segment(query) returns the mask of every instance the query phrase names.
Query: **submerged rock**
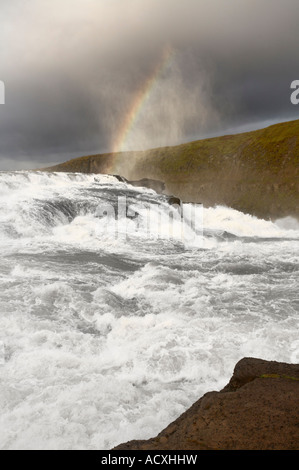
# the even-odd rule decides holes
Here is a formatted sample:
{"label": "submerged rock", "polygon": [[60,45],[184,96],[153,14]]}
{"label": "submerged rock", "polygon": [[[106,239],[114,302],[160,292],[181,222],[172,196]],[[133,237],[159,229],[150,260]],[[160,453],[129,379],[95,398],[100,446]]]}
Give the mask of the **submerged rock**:
{"label": "submerged rock", "polygon": [[207,393],[195,403],[181,416],[155,437],[148,440],[134,440],[117,446],[112,450],[299,450],[299,364],[289,364],[252,358],[245,358],[237,363],[231,381],[219,392],[211,392]]}

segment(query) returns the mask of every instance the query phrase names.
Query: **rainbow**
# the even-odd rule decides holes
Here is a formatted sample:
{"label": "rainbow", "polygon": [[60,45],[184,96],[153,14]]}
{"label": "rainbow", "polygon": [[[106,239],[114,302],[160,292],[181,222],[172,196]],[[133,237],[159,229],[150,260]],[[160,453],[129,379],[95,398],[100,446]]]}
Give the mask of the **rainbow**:
{"label": "rainbow", "polygon": [[148,99],[153,88],[162,72],[169,64],[174,54],[173,50],[168,46],[163,48],[163,50],[160,58],[153,71],[143,84],[136,94],[129,110],[127,113],[119,131],[115,140],[112,151],[115,153],[122,151],[122,149],[129,133],[133,127],[141,110],[145,103]]}

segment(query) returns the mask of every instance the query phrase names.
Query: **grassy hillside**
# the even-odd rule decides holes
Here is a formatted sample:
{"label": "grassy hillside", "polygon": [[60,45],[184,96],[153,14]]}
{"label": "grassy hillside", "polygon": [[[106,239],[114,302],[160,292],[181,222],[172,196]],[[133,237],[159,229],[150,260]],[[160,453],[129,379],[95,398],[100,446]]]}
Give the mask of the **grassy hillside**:
{"label": "grassy hillside", "polygon": [[277,124],[257,131],[200,140],[177,146],[159,148],[141,152],[126,152],[115,154],[94,155],[75,159],[48,169],[52,171],[67,171],[103,173],[118,173],[130,179],[149,178],[163,180],[166,184],[166,191],[187,201],[201,202],[207,205],[223,204],[260,217],[271,218],[293,215],[299,218],[299,120]]}

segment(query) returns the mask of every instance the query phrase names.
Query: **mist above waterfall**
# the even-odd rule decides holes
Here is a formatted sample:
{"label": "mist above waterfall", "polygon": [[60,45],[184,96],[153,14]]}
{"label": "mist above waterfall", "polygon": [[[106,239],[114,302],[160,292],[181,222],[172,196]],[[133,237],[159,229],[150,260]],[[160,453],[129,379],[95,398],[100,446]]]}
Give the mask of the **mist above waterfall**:
{"label": "mist above waterfall", "polygon": [[296,107],[290,103],[290,83],[297,78],[298,9],[296,0],[286,0],[282,9],[280,1],[273,0],[269,10],[269,2],[248,0],[238,2],[233,0],[205,2],[201,0],[167,0],[160,2],[153,0],[116,0],[112,2],[88,0],[67,0],[62,3],[57,1],[31,0],[26,2],[12,0],[1,7],[1,28],[0,32],[1,58],[0,79],[6,84],[6,104],[0,107],[0,145],[1,169],[35,168],[64,161],[72,157],[108,151],[114,148],[115,142],[139,91],[151,75],[165,47],[173,49],[173,60],[160,76],[143,106],[126,143],[126,149],[134,150],[179,143],[242,128],[263,127],[264,123],[285,120],[296,116]]}

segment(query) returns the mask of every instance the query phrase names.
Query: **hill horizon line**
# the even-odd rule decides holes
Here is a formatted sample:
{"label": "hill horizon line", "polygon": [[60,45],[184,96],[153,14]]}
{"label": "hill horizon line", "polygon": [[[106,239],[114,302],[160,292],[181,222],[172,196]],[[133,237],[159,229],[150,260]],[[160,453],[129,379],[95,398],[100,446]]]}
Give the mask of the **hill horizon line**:
{"label": "hill horizon line", "polygon": [[111,152],[78,157],[50,167],[40,169],[40,171],[117,174],[129,179],[138,179],[149,178],[165,182],[166,193],[188,201],[212,206],[222,204],[259,217],[270,218],[290,216],[299,217],[299,119],[272,124],[264,128],[238,133],[205,138],[171,146],[157,147],[146,150]]}

